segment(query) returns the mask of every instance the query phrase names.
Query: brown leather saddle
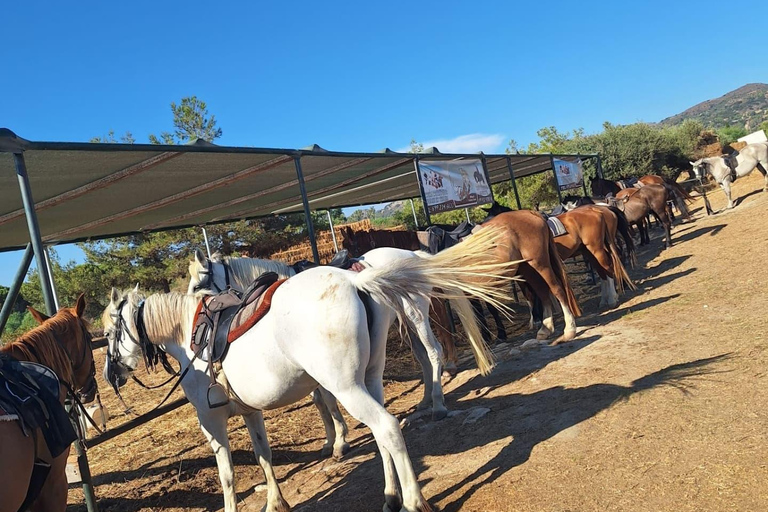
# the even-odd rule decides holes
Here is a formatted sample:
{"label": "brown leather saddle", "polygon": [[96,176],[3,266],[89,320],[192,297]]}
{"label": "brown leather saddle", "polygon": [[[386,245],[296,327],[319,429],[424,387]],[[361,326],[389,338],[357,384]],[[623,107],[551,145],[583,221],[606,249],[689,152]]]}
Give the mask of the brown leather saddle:
{"label": "brown leather saddle", "polygon": [[208,393],[208,403],[211,408],[222,406],[229,402],[228,394],[216,380],[213,364],[219,363],[225,358],[229,345],[251,328],[266,315],[270,308],[272,297],[277,289],[286,279],[279,280],[275,272],[268,272],[259,276],[246,291],[241,294],[231,288],[217,294],[203,297],[197,307],[192,331],[191,350],[207,362],[211,381]]}

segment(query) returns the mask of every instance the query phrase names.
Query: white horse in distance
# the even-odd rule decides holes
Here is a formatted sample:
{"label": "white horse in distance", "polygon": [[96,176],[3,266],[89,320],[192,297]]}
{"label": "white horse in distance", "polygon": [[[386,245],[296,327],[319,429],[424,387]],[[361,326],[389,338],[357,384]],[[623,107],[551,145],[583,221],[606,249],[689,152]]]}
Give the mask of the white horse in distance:
{"label": "white horse in distance", "polygon": [[703,158],[691,163],[696,174],[701,180],[708,171],[721,187],[727,197],[729,209],[735,207],[731,195],[731,184],[736,179],[748,175],[756,168],[764,177],[764,192],[768,192],[768,142],[761,142],[748,145],[741,150],[732,155]]}

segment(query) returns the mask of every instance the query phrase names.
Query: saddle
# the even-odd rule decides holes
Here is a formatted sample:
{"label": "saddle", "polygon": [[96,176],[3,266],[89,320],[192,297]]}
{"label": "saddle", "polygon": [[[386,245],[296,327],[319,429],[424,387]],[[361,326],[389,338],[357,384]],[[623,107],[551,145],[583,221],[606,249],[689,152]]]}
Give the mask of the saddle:
{"label": "saddle", "polygon": [[26,436],[39,427],[42,432],[52,457],[56,457],[65,451],[76,438],[76,433],[60,400],[60,383],[54,372],[47,367],[33,362],[19,361],[6,354],[0,354],[0,407],[6,416],[16,415]]}
{"label": "saddle", "polygon": [[[344,270],[350,270],[358,272],[364,268],[359,263],[358,259],[350,257],[349,253],[347,249],[343,249],[336,253],[330,262],[323,266],[329,266],[338,268]],[[321,266],[308,260],[301,260],[290,266],[297,274],[311,268]]]}
{"label": "saddle", "polygon": [[427,228],[429,253],[434,254],[440,251],[458,244],[461,240],[472,232],[473,225],[466,221],[464,221],[452,230],[448,230],[440,226],[434,225]]}
{"label": "saddle", "polygon": [[643,186],[639,182],[638,178],[634,177],[630,177],[616,182],[622,190],[623,189],[637,187]]}
{"label": "saddle", "polygon": [[194,318],[191,343],[191,348],[195,354],[200,354],[202,359],[208,363],[208,370],[211,381],[207,396],[209,407],[213,408],[225,405],[229,402],[229,394],[217,380],[217,373],[214,369],[214,363],[220,364],[226,356],[229,345],[251,328],[266,315],[270,308],[272,297],[277,288],[286,279],[278,280],[278,275],[272,271],[261,275],[241,294],[231,288],[217,294],[203,297],[198,305]]}
{"label": "saddle", "polygon": [[268,311],[271,304],[271,299],[276,289],[284,280],[278,280],[278,275],[272,271],[259,276],[242,294],[232,289],[225,290],[217,294],[203,297],[198,306],[194,319],[192,334],[191,347],[194,352],[205,349],[202,357],[205,361],[220,362],[225,356],[229,345],[257,323]]}

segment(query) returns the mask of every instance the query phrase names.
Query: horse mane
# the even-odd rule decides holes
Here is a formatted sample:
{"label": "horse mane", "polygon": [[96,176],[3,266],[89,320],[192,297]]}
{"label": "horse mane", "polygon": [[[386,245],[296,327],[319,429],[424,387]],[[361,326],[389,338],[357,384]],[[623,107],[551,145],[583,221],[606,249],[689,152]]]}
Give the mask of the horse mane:
{"label": "horse mane", "polygon": [[[49,367],[63,381],[74,386],[74,376],[71,358],[62,344],[63,340],[82,337],[83,329],[88,329],[89,325],[82,319],[75,316],[68,308],[64,308],[52,317],[15,340],[3,346],[0,351],[6,353],[14,352],[19,359],[38,363]],[[85,343],[84,338],[80,343]]]}
{"label": "horse mane", "polygon": [[[153,294],[145,299],[144,310],[144,328],[150,341],[161,339],[165,340],[170,339],[179,342],[183,342],[183,321],[180,321],[181,315],[189,308],[195,307],[199,299],[194,296],[176,292]],[[152,319],[149,323],[148,318]]]}
{"label": "horse mane", "polygon": [[228,265],[236,278],[240,283],[246,287],[260,275],[266,272],[275,272],[282,278],[287,278],[295,275],[294,269],[284,262],[272,260],[249,258],[225,257],[222,261]]}

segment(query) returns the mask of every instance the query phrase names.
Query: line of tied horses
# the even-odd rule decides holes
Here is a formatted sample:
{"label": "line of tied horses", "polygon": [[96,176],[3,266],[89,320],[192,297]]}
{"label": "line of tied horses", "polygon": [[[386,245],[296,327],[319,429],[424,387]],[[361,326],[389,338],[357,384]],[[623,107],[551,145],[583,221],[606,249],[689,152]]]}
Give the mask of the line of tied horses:
{"label": "line of tied horses", "polygon": [[[558,216],[567,233],[553,238],[544,217],[533,211],[496,211],[471,238],[436,255],[389,247],[374,248],[358,258],[366,269],[356,273],[330,267],[315,267],[296,275],[296,267],[266,260],[207,257],[198,251],[190,265],[189,293],[154,294],[146,298],[138,289],[122,292],[113,289],[103,320],[109,342],[104,376],[117,390],[143,359],[150,368],[172,356],[185,368],[180,386],[196,409],[201,428],[215,453],[227,512],[236,511],[235,478],[226,427],[229,416],[242,415],[267,482],[266,511],[284,511],[290,508],[281,493],[274,474],[262,411],[288,405],[311,392],[324,424],[327,438],[322,453],[342,457],[348,449],[346,424],[336,405],[339,399],[350,414],[371,428],[382,456],[385,479],[385,510],[423,511],[432,509],[420,490],[396,419],[384,409],[383,376],[387,330],[397,318],[408,329],[416,357],[424,370],[425,393],[418,409],[431,409],[434,420],[447,416],[440,380],[443,352],[430,326],[430,302],[435,297],[450,300],[466,331],[476,360],[483,374],[492,370],[492,358],[468,298],[480,299],[505,312],[507,295],[502,289],[516,275],[528,301],[541,303],[542,323],[536,337],[546,339],[554,334],[553,303],[559,303],[566,325],[559,342],[574,338],[580,311],[561,261],[581,252],[601,277],[601,305],[614,306],[623,286],[633,287],[621,260],[633,261],[634,247],[630,224],[636,223],[642,234],[647,214],[653,215],[665,226],[667,247],[670,243],[671,212],[667,206],[671,200],[687,216],[685,202],[691,197],[675,185],[649,175],[640,189],[616,190],[617,183],[602,183],[615,196],[605,204],[586,204]],[[15,511],[29,504],[31,510],[64,510],[66,506],[64,467],[68,449],[52,452],[40,432],[53,424],[25,425],[10,403],[0,413],[0,451],[8,455],[0,464],[0,511]],[[82,296],[75,307],[62,309],[52,318],[33,312],[41,325],[1,349],[3,357],[37,362],[54,370],[61,384],[60,405],[68,392],[89,399],[95,395],[94,369]],[[201,294],[219,290],[246,290],[251,282],[266,271],[276,272],[287,281],[273,292],[271,311],[236,342],[227,347],[227,356],[214,365],[199,358],[191,344],[193,318],[200,312]],[[213,407],[210,400],[211,382],[226,389],[227,396],[222,407]],[[699,163],[698,171],[709,165],[711,173],[716,163]]]}

